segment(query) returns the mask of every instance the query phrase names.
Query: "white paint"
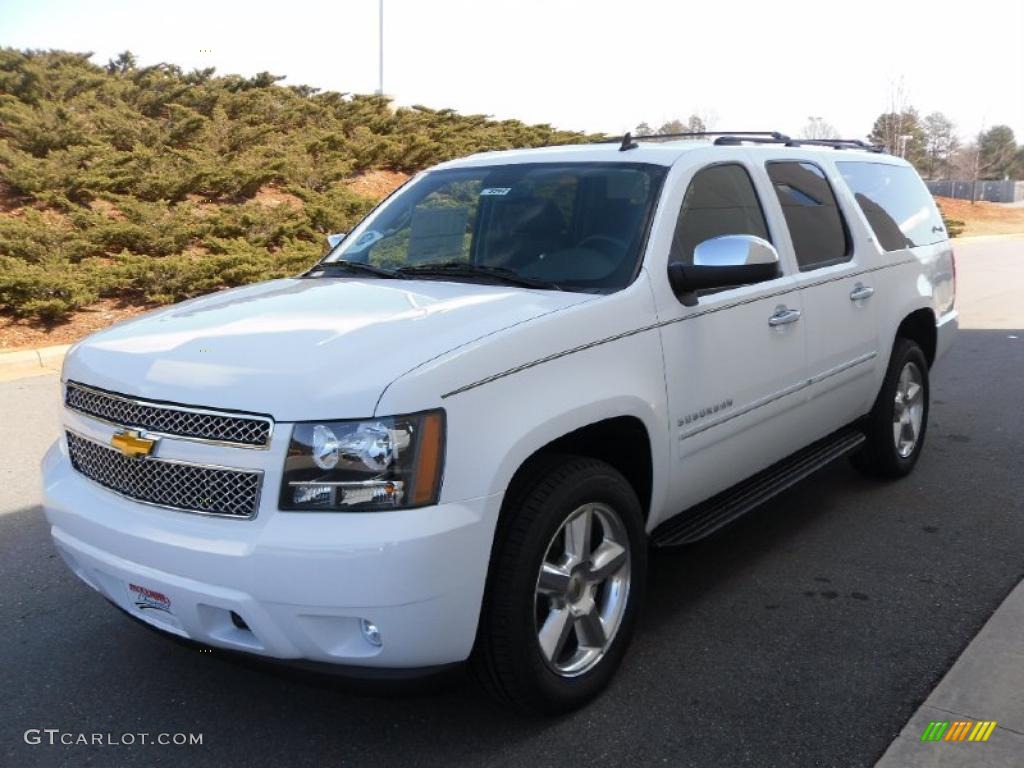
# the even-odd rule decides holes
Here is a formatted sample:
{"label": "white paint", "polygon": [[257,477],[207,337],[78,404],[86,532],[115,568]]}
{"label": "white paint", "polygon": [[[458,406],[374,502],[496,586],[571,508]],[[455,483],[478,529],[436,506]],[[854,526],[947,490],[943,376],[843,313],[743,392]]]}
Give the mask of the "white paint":
{"label": "white paint", "polygon": [[[246,649],[272,656],[394,667],[420,666],[463,660],[472,646],[497,517],[508,481],[530,455],[561,435],[611,417],[635,417],[648,432],[653,460],[653,490],[647,529],[868,412],[881,383],[898,324],[912,311],[926,308],[938,319],[940,355],[948,346],[958,323],[952,295],[952,252],[948,244],[881,254],[833,162],[848,158],[906,165],[899,159],[850,151],[670,144],[622,152],[612,146],[490,153],[447,165],[579,160],[658,163],[670,167],[638,278],[623,290],[605,296],[433,281],[356,279],[282,280],[212,295],[118,325],[85,340],[68,353],[63,376],[90,385],[151,399],[271,414],[277,420],[270,449],[262,452],[163,437],[159,449],[161,458],[264,470],[260,512],[250,521],[208,518],[132,503],[91,484],[71,469],[61,440],[44,459],[45,506],[58,548],[79,576],[130,611],[124,584],[136,583],[171,598],[174,621],[146,613],[142,617],[211,645]],[[374,513],[290,513],[276,510],[291,421],[403,414],[435,408],[447,411],[447,444],[441,503],[430,508]],[[697,169],[725,160],[743,163],[754,178],[781,261],[782,276],[768,282],[716,292],[688,308],[678,301],[667,281],[668,252],[683,194]],[[781,158],[813,160],[830,176],[854,240],[854,257],[842,265],[800,274],[764,162]],[[65,410],[65,425],[98,442],[107,443],[116,428]],[[767,322],[780,303],[804,311],[798,323],[774,329]],[[361,618],[379,626],[384,645],[372,648],[360,638]],[[243,616],[256,637],[240,634],[224,623],[231,609]],[[876,290],[864,303],[850,302],[849,293],[859,283]]]}

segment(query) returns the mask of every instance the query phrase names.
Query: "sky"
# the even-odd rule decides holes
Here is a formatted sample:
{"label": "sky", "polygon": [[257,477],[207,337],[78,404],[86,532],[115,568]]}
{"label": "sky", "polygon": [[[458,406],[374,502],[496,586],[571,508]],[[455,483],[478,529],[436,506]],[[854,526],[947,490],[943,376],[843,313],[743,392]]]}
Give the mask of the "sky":
{"label": "sky", "polygon": [[[811,116],[824,118],[845,138],[865,137],[877,115],[886,110],[897,82],[921,114],[942,110],[965,138],[995,124],[1007,124],[1024,141],[1024,0],[931,0],[858,0],[854,2],[688,2],[677,0],[384,0],[384,91],[398,102],[552,124],[565,129],[622,133],[643,121],[655,126],[700,113],[717,130],[779,130],[796,136]],[[189,69],[213,66],[221,73],[287,75],[285,82],[347,92],[373,92],[378,86],[378,0],[287,1],[182,0],[166,3],[137,0],[0,0],[0,46],[91,51],[100,65],[127,48],[145,65],[168,61]]]}

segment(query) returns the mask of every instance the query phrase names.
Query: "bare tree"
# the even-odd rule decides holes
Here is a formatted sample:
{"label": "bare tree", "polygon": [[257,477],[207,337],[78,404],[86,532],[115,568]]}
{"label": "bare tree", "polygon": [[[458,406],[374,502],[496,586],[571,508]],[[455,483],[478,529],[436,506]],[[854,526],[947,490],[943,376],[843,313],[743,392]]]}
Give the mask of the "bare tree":
{"label": "bare tree", "polygon": [[911,106],[909,94],[902,76],[890,81],[887,102],[887,109],[876,120],[869,137],[874,143],[881,144],[889,153],[910,159],[917,164],[923,151],[924,139],[917,111]]}
{"label": "bare tree", "polygon": [[692,130],[696,130],[693,126],[699,125],[701,131],[711,131],[715,130],[719,116],[715,110],[706,108],[698,108],[690,117],[688,121]]}
{"label": "bare tree", "polygon": [[641,122],[634,128],[633,136],[653,136],[671,134],[702,133],[711,130],[713,122],[716,118],[715,113],[710,111],[698,111],[691,114],[685,122],[677,118],[665,122],[655,130],[648,122]]}
{"label": "bare tree", "polygon": [[801,130],[801,137],[805,139],[817,140],[820,139],[837,138],[837,130],[833,125],[821,117],[813,117],[808,117],[807,122]]}
{"label": "bare tree", "polygon": [[970,201],[973,205],[977,200],[977,183],[995,168],[993,161],[987,160],[978,142],[976,141],[960,149],[955,155],[953,164],[958,176],[971,181],[971,192]]}

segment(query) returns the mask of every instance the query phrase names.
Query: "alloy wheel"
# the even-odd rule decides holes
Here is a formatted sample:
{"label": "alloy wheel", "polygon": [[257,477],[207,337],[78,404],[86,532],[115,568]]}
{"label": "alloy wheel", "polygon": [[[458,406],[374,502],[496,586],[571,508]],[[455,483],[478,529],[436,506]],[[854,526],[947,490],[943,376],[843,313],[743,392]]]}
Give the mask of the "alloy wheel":
{"label": "alloy wheel", "polygon": [[631,567],[626,529],[619,516],[610,506],[602,503],[588,503],[577,508],[569,515],[552,538],[541,565],[536,585],[535,612],[537,638],[543,658],[551,670],[562,677],[573,677],[586,673],[597,665],[610,647],[622,621],[629,595]]}
{"label": "alloy wheel", "polygon": [[909,361],[904,366],[900,373],[896,388],[893,416],[893,438],[898,455],[905,459],[913,453],[920,436],[924,410],[924,393],[923,376],[916,362]]}

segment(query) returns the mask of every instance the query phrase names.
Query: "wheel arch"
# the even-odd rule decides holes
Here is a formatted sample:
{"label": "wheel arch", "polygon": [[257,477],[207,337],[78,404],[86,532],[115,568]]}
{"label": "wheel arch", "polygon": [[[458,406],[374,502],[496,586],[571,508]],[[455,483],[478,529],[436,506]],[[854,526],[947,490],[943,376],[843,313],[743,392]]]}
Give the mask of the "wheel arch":
{"label": "wheel arch", "polygon": [[622,474],[634,489],[640,502],[645,522],[649,519],[653,501],[655,466],[651,432],[642,419],[635,415],[620,415],[608,417],[580,425],[548,440],[524,457],[510,474],[505,494],[506,501],[515,494],[515,490],[527,482],[538,468],[550,463],[553,457],[568,455],[584,456],[606,462]]}
{"label": "wheel arch", "polygon": [[935,312],[930,308],[924,307],[912,311],[903,318],[897,328],[895,336],[905,338],[913,341],[921,347],[930,367],[936,359],[937,341],[937,330]]}

